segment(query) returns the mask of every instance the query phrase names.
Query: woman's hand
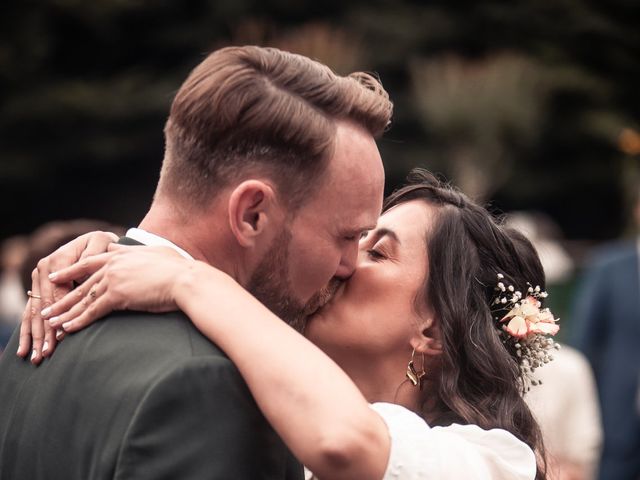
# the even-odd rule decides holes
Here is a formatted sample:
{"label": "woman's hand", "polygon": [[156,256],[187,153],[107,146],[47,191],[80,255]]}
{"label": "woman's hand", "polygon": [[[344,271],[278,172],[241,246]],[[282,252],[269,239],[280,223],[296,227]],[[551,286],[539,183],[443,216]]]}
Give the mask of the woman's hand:
{"label": "woman's hand", "polygon": [[42,313],[52,329],[62,328],[66,332],[73,332],[83,328],[109,313],[116,310],[139,310],[153,312],[164,312],[177,310],[173,289],[178,276],[188,271],[196,262],[185,259],[172,249],[165,247],[148,247],[140,246],[130,247],[112,244],[109,248],[109,252],[87,258],[80,262],[49,275],[52,281],[57,284],[64,284],[76,278],[90,275],[86,281]]}
{"label": "woman's hand", "polygon": [[[40,312],[65,296],[73,287],[72,282],[62,283],[54,283],[49,280],[49,274],[74,264],[96,254],[106,252],[109,245],[118,240],[118,236],[113,233],[97,231],[85,234],[64,245],[48,256],[40,260],[32,273],[32,286],[27,304],[21,320],[19,346],[17,355],[24,358],[31,352],[31,362],[37,365],[41,362],[43,358],[51,354],[57,343],[65,335],[61,329],[57,333],[42,317]],[[81,282],[83,277],[70,279]]]}

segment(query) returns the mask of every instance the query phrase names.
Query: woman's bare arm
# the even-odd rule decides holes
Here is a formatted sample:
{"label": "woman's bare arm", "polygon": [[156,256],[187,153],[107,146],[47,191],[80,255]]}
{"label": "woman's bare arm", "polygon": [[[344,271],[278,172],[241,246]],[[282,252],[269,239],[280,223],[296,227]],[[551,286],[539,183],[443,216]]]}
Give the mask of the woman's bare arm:
{"label": "woman's bare arm", "polygon": [[389,452],[388,432],[381,418],[372,410],[356,386],[338,366],[318,348],[283,322],[229,277],[202,264],[197,264],[180,277],[174,290],[177,305],[189,316],[200,331],[217,344],[229,355],[241,372],[264,414],[299,459],[320,478],[337,479],[382,479]]}

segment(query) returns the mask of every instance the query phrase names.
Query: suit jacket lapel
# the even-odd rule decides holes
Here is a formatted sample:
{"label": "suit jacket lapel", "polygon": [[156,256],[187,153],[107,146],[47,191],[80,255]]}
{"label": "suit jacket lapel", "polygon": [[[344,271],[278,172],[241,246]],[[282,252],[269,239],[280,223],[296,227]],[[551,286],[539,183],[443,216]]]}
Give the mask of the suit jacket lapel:
{"label": "suit jacket lapel", "polygon": [[144,245],[144,244],[140,242],[129,237],[123,236],[121,237],[120,237],[117,243],[120,244],[124,245],[137,246]]}

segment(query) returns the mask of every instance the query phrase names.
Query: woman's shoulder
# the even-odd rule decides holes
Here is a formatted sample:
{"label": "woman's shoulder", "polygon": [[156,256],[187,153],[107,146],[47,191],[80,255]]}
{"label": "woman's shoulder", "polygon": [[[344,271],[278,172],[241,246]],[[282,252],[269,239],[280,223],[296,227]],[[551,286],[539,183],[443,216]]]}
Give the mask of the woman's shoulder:
{"label": "woman's shoulder", "polygon": [[384,480],[400,478],[409,480],[431,478],[454,479],[458,478],[481,479],[534,479],[536,472],[536,458],[530,447],[506,430],[496,429],[485,430],[475,425],[455,425],[430,427],[419,415],[399,405],[387,403],[376,403],[371,406],[383,419],[387,425],[391,439],[391,447],[390,460]]}

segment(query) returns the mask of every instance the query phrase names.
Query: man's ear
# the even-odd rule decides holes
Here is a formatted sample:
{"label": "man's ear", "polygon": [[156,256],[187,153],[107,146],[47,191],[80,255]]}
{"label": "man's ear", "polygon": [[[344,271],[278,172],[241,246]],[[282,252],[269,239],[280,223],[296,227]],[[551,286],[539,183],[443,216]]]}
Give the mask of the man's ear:
{"label": "man's ear", "polygon": [[241,247],[250,247],[254,246],[257,238],[262,235],[273,220],[276,213],[277,201],[276,194],[272,186],[262,180],[248,180],[241,183],[231,192],[228,203],[229,226]]}
{"label": "man's ear", "polygon": [[414,348],[416,352],[431,356],[437,356],[442,354],[443,349],[441,335],[441,331],[438,324],[433,315],[429,315],[421,320],[415,335],[411,342],[412,347]]}

